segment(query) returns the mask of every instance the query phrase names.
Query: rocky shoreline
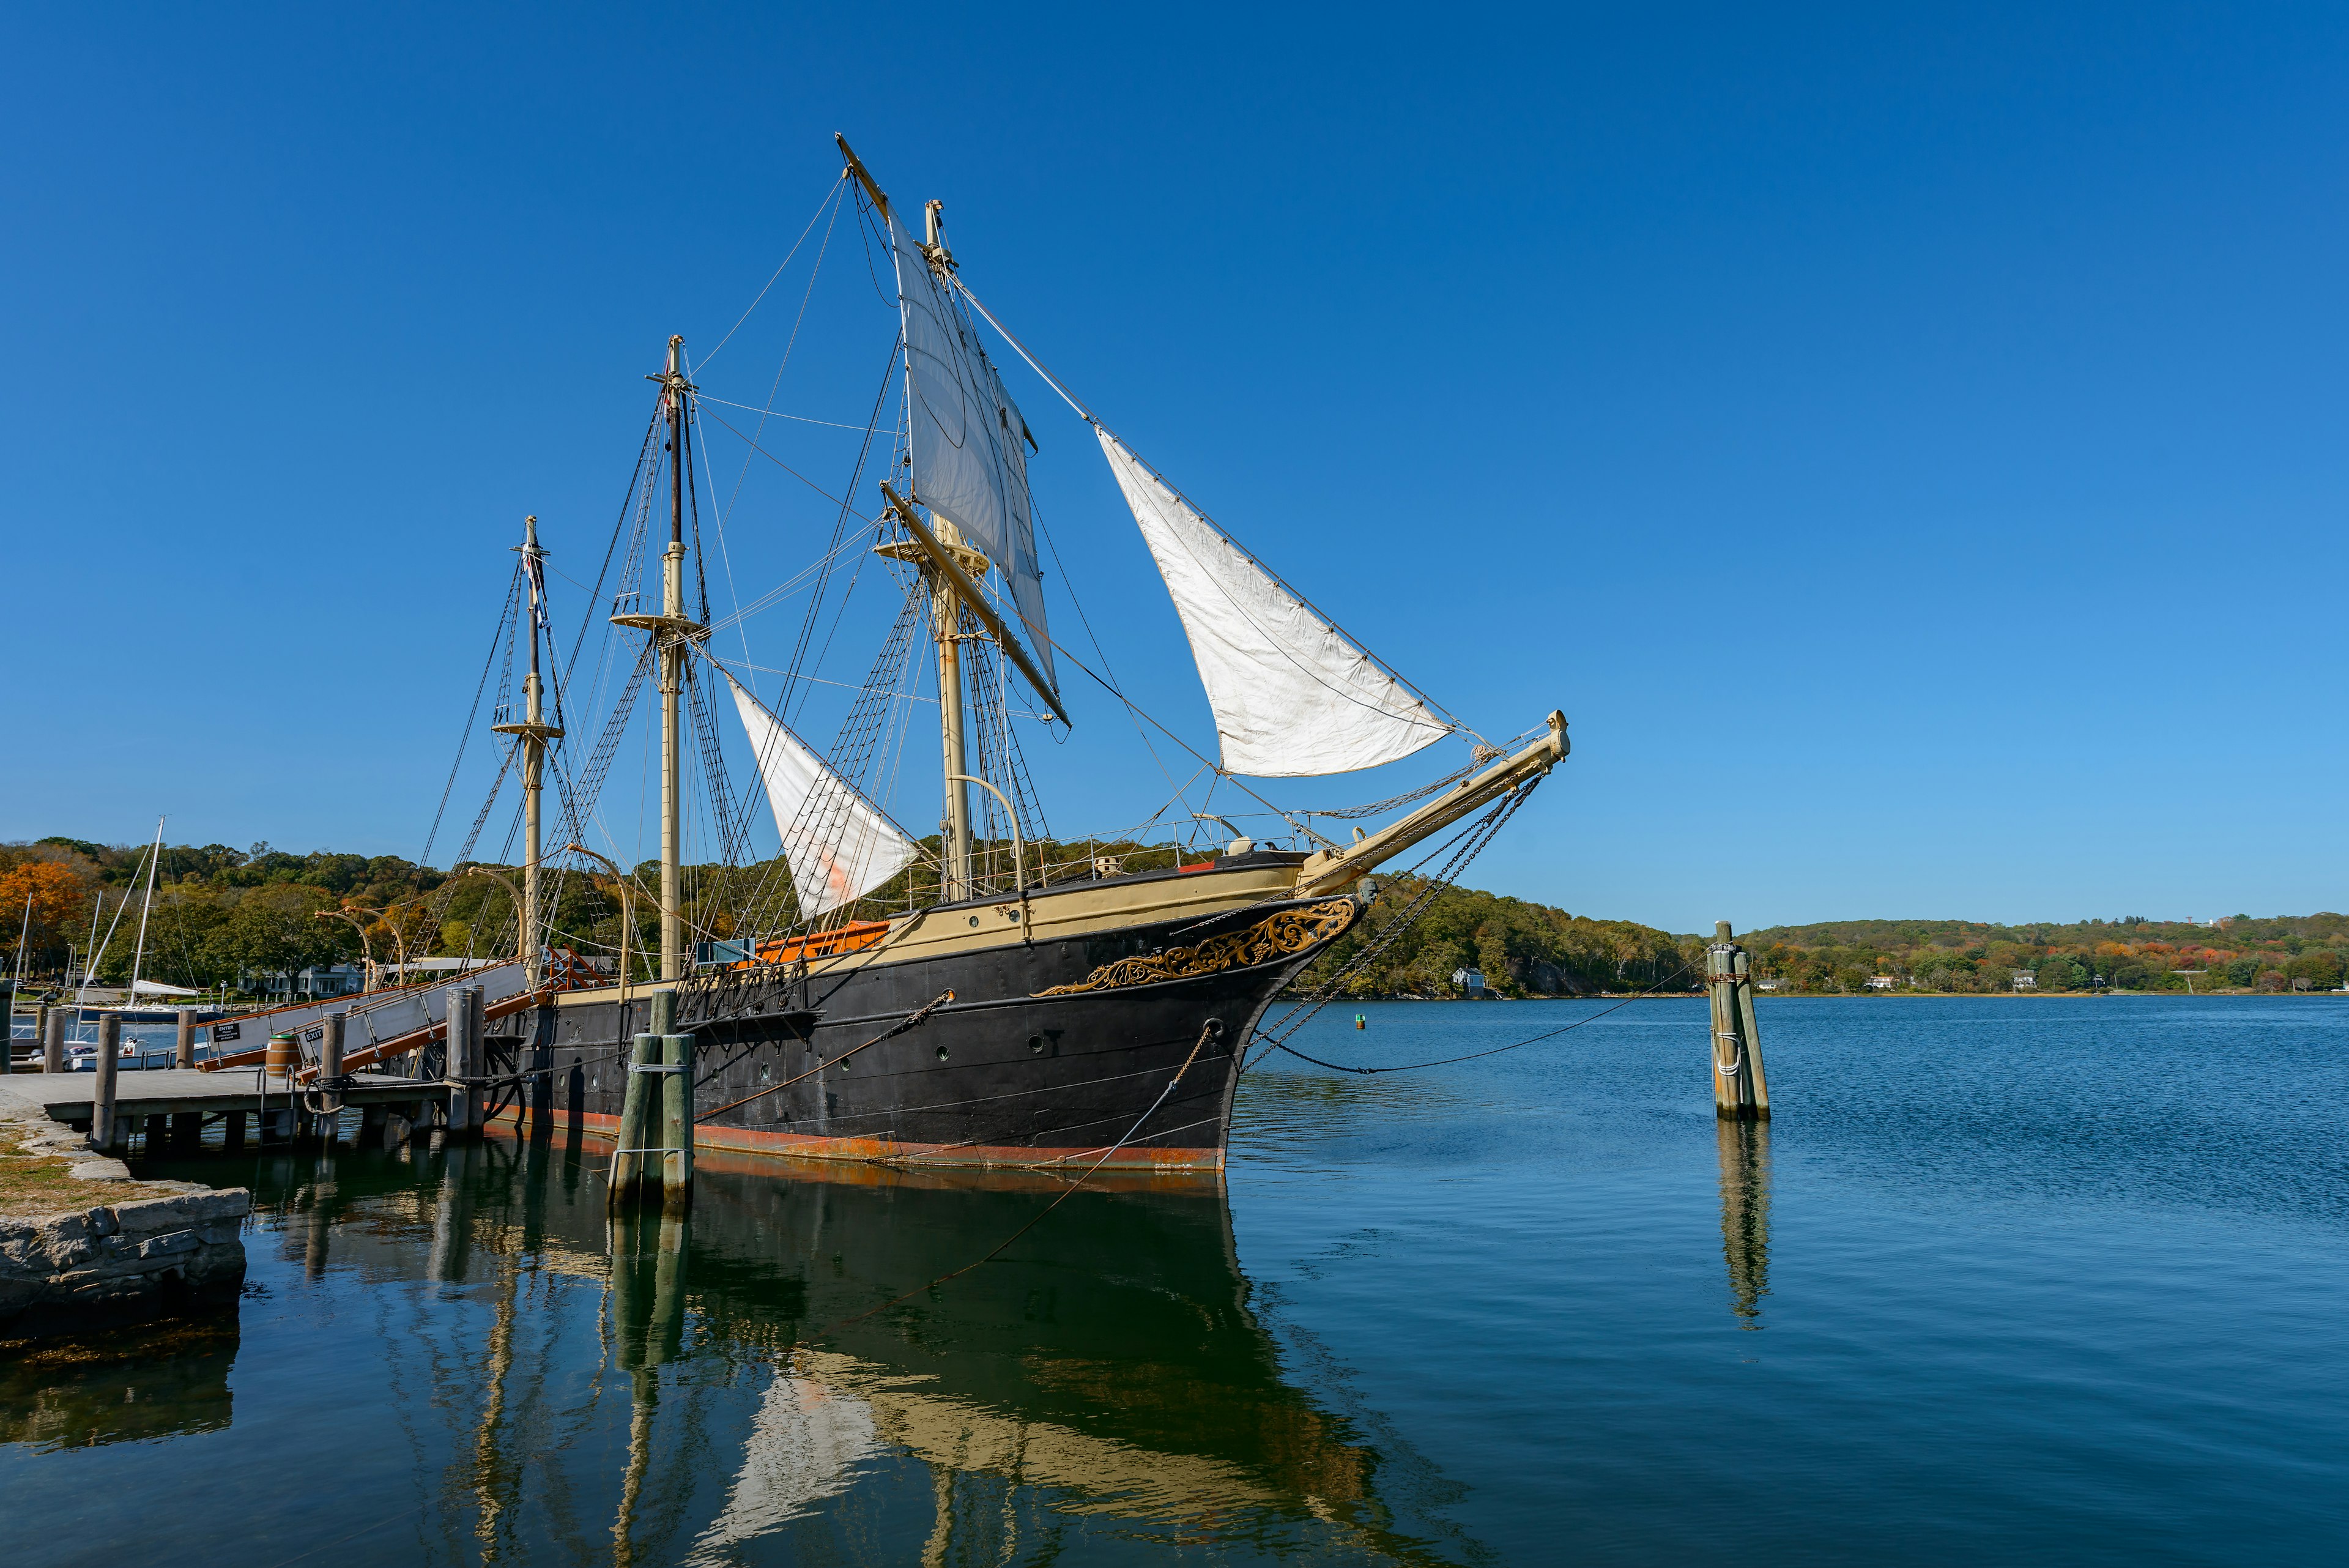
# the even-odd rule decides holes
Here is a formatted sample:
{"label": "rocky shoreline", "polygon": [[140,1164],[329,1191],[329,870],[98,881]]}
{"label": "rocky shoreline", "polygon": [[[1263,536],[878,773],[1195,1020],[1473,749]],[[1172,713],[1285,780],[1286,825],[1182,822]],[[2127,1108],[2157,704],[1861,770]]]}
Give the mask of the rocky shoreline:
{"label": "rocky shoreline", "polygon": [[[174,1315],[235,1299],[246,1271],[242,1232],[253,1203],[247,1189],[216,1189],[189,1182],[136,1182],[122,1161],[95,1155],[80,1134],[0,1095],[0,1175],[11,1178],[0,1200],[0,1340],[22,1340]],[[85,1183],[88,1202],[72,1189]]]}

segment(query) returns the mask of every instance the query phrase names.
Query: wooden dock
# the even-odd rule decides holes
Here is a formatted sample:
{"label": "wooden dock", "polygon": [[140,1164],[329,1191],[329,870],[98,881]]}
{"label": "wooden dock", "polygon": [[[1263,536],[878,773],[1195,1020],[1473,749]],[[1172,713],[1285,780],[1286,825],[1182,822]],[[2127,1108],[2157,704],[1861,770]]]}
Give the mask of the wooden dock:
{"label": "wooden dock", "polygon": [[[228,1147],[242,1147],[248,1124],[264,1144],[286,1141],[314,1133],[316,1092],[290,1093],[282,1080],[265,1080],[258,1070],[208,1071],[174,1068],[119,1073],[116,1078],[115,1112],[118,1147],[128,1147],[135,1136],[159,1151],[166,1142],[190,1147],[201,1140],[205,1124],[218,1120]],[[405,1136],[409,1128],[445,1107],[450,1091],[445,1084],[377,1074],[352,1075],[336,1096],[343,1108],[361,1111],[362,1135]],[[98,1074],[0,1075],[0,1096],[34,1114],[82,1130],[91,1126]]]}

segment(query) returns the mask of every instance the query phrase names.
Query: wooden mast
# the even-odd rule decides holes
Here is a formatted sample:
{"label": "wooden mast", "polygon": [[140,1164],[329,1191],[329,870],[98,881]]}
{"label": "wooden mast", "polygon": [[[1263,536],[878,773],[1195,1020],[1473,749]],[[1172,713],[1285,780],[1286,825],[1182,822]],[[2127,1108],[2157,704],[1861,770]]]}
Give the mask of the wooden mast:
{"label": "wooden mast", "polygon": [[525,518],[524,540],[520,548],[529,588],[529,655],[524,684],[524,715],[522,722],[494,725],[495,732],[517,735],[523,750],[522,784],[524,808],[525,851],[519,900],[520,942],[527,988],[534,990],[543,982],[544,965],[539,934],[542,920],[540,868],[543,857],[543,785],[546,742],[563,735],[563,729],[544,722],[539,632],[543,615],[543,550],[536,540],[534,514]]}
{"label": "wooden mast", "polygon": [[[915,509],[919,494],[903,499],[885,482],[882,491],[910,538],[880,545],[877,552],[916,564],[932,599],[932,625],[936,642],[946,810],[942,835],[941,901],[973,897],[971,808],[963,662],[959,657],[960,611],[965,605],[1062,723],[1070,722],[1051,684],[977,586],[988,566],[986,556],[964,543],[953,521],[934,512],[926,524]],[[941,231],[942,202],[926,202],[920,249],[928,265],[943,276],[954,266]],[[899,224],[887,197],[845,140],[836,134],[847,174],[854,178],[894,230]]]}
{"label": "wooden mast", "polygon": [[[677,980],[683,975],[683,935],[680,916],[680,699],[685,648],[683,638],[673,635],[665,639],[660,652],[661,736],[661,815],[660,820],[661,979]],[[686,412],[681,366],[682,336],[672,336],[668,348],[666,402],[670,431],[672,536],[663,558],[663,613],[673,624],[683,621],[683,489],[686,466]]]}
{"label": "wooden mast", "polygon": [[[971,802],[968,776],[962,663],[960,657],[960,607],[965,601],[984,608],[974,592],[967,601],[963,591],[987,568],[983,556],[963,545],[951,521],[934,515],[936,533],[930,535],[915,522],[917,545],[886,544],[877,552],[910,561],[918,567],[931,599],[931,627],[936,640],[945,806],[942,826],[940,900],[950,903],[971,896]],[[846,167],[893,229],[897,223],[887,197],[843,138],[835,134]],[[939,203],[932,202],[926,213],[925,254],[936,264],[941,253],[936,232]],[[884,484],[885,493],[901,520],[913,517],[912,509]]]}
{"label": "wooden mast", "polygon": [[657,684],[661,696],[660,832],[660,979],[673,981],[684,977],[686,963],[681,880],[681,788],[680,698],[688,644],[707,629],[686,614],[684,601],[684,502],[690,439],[688,397],[694,389],[682,373],[682,336],[671,336],[665,372],[648,379],[663,384],[663,411],[669,427],[668,454],[671,472],[671,538],[663,556],[662,607],[659,614],[627,614],[612,616],[613,623],[647,631],[653,639],[658,659]]}

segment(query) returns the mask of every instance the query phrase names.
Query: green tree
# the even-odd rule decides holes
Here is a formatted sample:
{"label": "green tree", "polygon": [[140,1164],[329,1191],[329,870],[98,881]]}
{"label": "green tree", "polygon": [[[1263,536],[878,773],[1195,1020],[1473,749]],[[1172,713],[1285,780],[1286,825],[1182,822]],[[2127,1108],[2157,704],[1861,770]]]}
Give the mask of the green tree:
{"label": "green tree", "polygon": [[2051,954],[2043,960],[2035,971],[2039,987],[2043,989],[2070,990],[2086,987],[2090,978],[2089,972],[2074,958],[2066,954]]}
{"label": "green tree", "polygon": [[204,950],[211,961],[227,973],[243,976],[250,984],[265,975],[295,972],[308,967],[338,961],[357,946],[356,933],[344,922],[315,919],[314,914],[328,903],[323,891],[291,882],[247,889],[205,940]]}
{"label": "green tree", "polygon": [[2304,950],[2284,965],[2284,975],[2295,981],[2306,981],[2305,990],[2331,990],[2341,986],[2343,971],[2339,959],[2328,950],[2313,948]]}

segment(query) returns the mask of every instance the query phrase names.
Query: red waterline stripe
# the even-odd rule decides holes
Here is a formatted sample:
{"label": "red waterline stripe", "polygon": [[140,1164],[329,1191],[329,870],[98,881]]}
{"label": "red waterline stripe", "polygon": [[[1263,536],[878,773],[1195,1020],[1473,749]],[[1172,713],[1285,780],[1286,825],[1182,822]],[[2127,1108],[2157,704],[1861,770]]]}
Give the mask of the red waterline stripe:
{"label": "red waterline stripe", "polygon": [[[1026,1146],[959,1146],[901,1142],[877,1138],[819,1137],[706,1124],[696,1127],[695,1147],[801,1158],[840,1161],[917,1160],[921,1167],[1013,1167],[1047,1169],[1082,1168],[1091,1165],[1106,1145],[1046,1150]],[[1102,1165],[1102,1169],[1220,1170],[1225,1161],[1222,1149],[1130,1147],[1120,1150]],[[574,1122],[587,1132],[616,1137],[619,1117],[585,1112],[555,1119]],[[502,1111],[500,1118],[524,1125],[521,1108]]]}

